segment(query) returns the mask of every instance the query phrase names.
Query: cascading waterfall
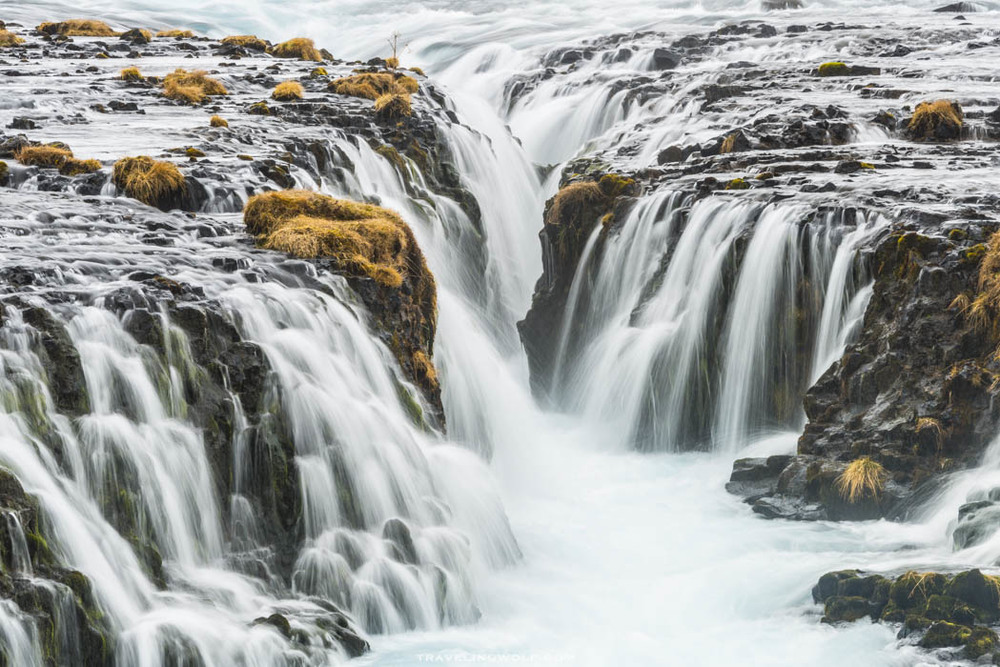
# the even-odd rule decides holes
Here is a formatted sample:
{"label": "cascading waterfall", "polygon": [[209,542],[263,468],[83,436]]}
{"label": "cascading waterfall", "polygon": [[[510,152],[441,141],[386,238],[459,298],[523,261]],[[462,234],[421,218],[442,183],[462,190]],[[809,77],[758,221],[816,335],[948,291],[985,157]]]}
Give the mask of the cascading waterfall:
{"label": "cascading waterfall", "polygon": [[707,199],[688,207],[679,194],[660,193],[637,203],[619,232],[611,232],[597,251],[598,237],[606,233],[599,226],[587,244],[571,289],[561,329],[553,382],[564,405],[583,415],[599,415],[618,424],[626,442],[647,450],[684,449],[714,441],[715,447],[732,450],[766,432],[800,426],[802,417],[798,404],[818,362],[828,364],[843,348],[869,293],[857,252],[860,243],[885,223],[876,215],[870,224],[864,216],[845,234],[843,212],[833,212],[807,223],[811,208],[795,204],[760,205],[741,200]]}
{"label": "cascading waterfall", "polygon": [[[186,335],[164,310],[153,315],[163,330],[163,357],[135,339],[129,328],[135,309],[121,317],[98,305],[61,311],[86,378],[88,411],[71,422],[54,408],[43,368],[31,348],[37,335],[15,306],[6,308],[4,323],[5,404],[3,462],[40,501],[50,545],[60,561],[85,573],[118,641],[117,654],[122,664],[169,665],[174,656],[196,656],[205,664],[283,664],[295,653],[315,664],[336,658],[338,649],[291,649],[266,625],[248,627],[250,620],[279,609],[291,617],[293,628],[322,633],[329,611],[311,600],[322,598],[342,606],[366,632],[377,633],[473,622],[479,617],[475,572],[514,563],[520,554],[481,460],[415,428],[401,395],[417,393],[400,379],[391,355],[372,335],[340,279],[324,278],[322,291],[269,281],[249,282],[189,257],[175,277],[205,286],[246,340],[259,344],[273,369],[263,393],[268,412],[287,426],[299,476],[305,542],[295,560],[292,578],[293,599],[281,599],[268,572],[276,556],[262,535],[247,497],[260,493],[259,481],[277,473],[257,458],[239,397],[229,395],[234,424],[233,497],[217,499],[203,434],[191,424],[187,396],[204,371],[194,363]],[[4,619],[10,657],[32,653],[30,623],[21,639],[15,615]],[[146,537],[163,560],[163,575],[152,572],[141,542]],[[132,241],[126,233],[117,238],[124,258]],[[162,576],[171,586],[158,592],[150,576]],[[62,656],[77,655],[68,638]],[[228,531],[220,507],[230,507]],[[90,240],[77,247],[86,255]],[[119,531],[137,542],[129,545]]]}
{"label": "cascading waterfall", "polygon": [[[649,3],[454,7],[421,3],[337,6],[335,22],[300,18],[324,15],[322,2],[182,3],[198,27],[216,34],[291,30],[335,37],[338,57],[385,55],[384,33],[398,21],[414,39],[408,54],[446,87],[457,122],[437,125],[475,209],[435,192],[415,163],[389,161],[366,143],[332,129],[321,179],[290,168],[296,185],[396,208],[411,225],[437,279],[440,309],[435,354],[443,391],[448,436],[414,425],[423,406],[343,280],[240,246],[236,216],[246,197],[238,169],[217,181],[202,179],[214,241],[188,228],[155,252],[121,221],[76,228],[69,216],[28,221],[60,242],[43,252],[10,235],[10,264],[38,267],[48,282],[28,299],[5,302],[0,337],[0,461],[35,498],[53,560],[86,574],[122,664],[172,667],[195,657],[207,666],[321,665],[347,659],[336,639],[345,628],[365,632],[377,651],[364,664],[414,665],[422,654],[547,656],[568,664],[736,664],[915,664],[910,647],[887,656],[894,634],[875,624],[832,632],[816,623],[805,600],[817,573],[844,566],[923,567],[926,563],[993,564],[1000,553],[1000,536],[953,553],[940,548],[960,505],[988,497],[996,486],[997,448],[993,446],[980,471],[956,478],[917,525],[762,525],[722,489],[735,456],[791,453],[803,421],[801,398],[856,337],[873,289],[867,250],[889,223],[879,212],[816,206],[829,200],[718,193],[696,199],[670,182],[642,195],[623,218],[587,238],[559,330],[550,393],[559,412],[538,410],[527,391],[527,371],[515,324],[525,314],[541,267],[536,236],[543,207],[567,161],[590,151],[623,171],[653,169],[667,146],[708,142],[735,120],[725,105],[705,111],[706,86],[734,84],[748,60],[764,71],[779,62],[834,57],[846,42],[834,30],[793,37],[776,49],[752,39],[712,44],[709,60],[659,72],[653,50],[732,12],[760,18],[761,3]],[[228,384],[222,398],[234,436],[222,452],[199,427],[191,392],[207,374],[174,310],[154,311],[163,349],[140,337],[117,289],[135,269],[201,288],[195,304],[210,303],[239,339],[261,351],[260,405],[250,405]],[[72,418],[56,407],[54,382],[38,355],[43,333],[26,315],[37,307],[66,325],[85,374],[88,406]],[[31,570],[37,539],[18,510],[3,510],[0,536],[9,541],[14,581],[32,583],[60,615],[75,613],[71,588]],[[39,627],[14,604],[0,600],[0,651],[10,665],[47,665]],[[807,12],[841,23],[847,4],[762,16],[783,31]],[[801,96],[818,107],[857,101],[869,118],[886,98],[847,102],[817,84]],[[608,22],[632,33],[627,54],[614,41],[576,42]],[[177,24],[175,13],[140,0],[119,15]],[[66,665],[83,649],[60,620],[56,653]],[[858,122],[852,140],[884,142],[889,134],[879,126]],[[233,476],[222,495],[212,464],[227,456]],[[13,181],[27,193],[45,186],[15,166]],[[276,480],[295,491],[260,511]],[[302,525],[274,527],[280,510],[300,510]],[[272,613],[287,616],[290,634],[265,619]],[[586,59],[559,47],[564,43],[592,51]],[[65,138],[87,147],[87,128]]]}

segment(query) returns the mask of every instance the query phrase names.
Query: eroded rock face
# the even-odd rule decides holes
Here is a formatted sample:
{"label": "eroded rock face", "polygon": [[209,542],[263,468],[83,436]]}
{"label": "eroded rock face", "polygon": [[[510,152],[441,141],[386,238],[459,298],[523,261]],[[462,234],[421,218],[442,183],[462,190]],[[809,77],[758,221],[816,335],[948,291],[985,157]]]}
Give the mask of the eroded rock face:
{"label": "eroded rock face", "polygon": [[60,566],[42,534],[43,528],[37,500],[26,493],[17,479],[7,468],[0,468],[0,597],[14,600],[22,612],[31,616],[39,633],[40,644],[45,648],[45,659],[54,664],[68,664],[80,659],[98,667],[113,664],[115,639],[94,600],[89,580],[80,572]]}
{"label": "eroded rock face", "polygon": [[[874,290],[858,341],[807,391],[804,402],[808,422],[798,444],[798,455],[782,466],[782,460],[742,461],[735,466],[729,489],[746,497],[758,512],[768,517],[851,519],[886,517],[903,518],[918,499],[941,480],[941,473],[974,465],[1000,425],[1000,412],[995,404],[995,342],[964,309],[962,298],[977,293],[980,267],[988,245],[981,243],[985,229],[974,229],[975,238],[961,228],[944,237],[899,229],[886,235],[873,255]],[[873,456],[888,472],[887,485],[880,497],[860,503],[847,503],[835,485],[848,462],[862,456]],[[744,482],[752,476],[755,485]]]}

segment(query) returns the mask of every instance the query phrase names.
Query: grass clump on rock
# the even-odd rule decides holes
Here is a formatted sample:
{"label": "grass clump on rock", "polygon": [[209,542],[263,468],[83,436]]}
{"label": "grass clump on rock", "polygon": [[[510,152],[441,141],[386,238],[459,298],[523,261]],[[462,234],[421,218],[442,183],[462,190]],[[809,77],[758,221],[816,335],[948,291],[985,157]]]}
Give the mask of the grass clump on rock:
{"label": "grass clump on rock", "polygon": [[25,41],[20,37],[11,32],[4,29],[0,29],[0,48],[14,46],[22,44]]}
{"label": "grass clump on rock", "polygon": [[113,165],[112,182],[127,195],[144,203],[165,210],[178,201],[185,191],[185,178],[176,165],[169,162],[153,160],[150,156],[124,157]]}
{"label": "grass clump on rock", "polygon": [[946,141],[960,138],[963,126],[963,112],[958,102],[943,100],[919,103],[907,125],[906,131],[910,138],[917,140]]}
{"label": "grass clump on rock", "polygon": [[383,95],[376,99],[374,107],[376,118],[385,121],[389,121],[398,120],[412,115],[412,109],[409,95],[400,93],[391,93]]}
{"label": "grass clump on rock", "polygon": [[168,30],[163,30],[156,33],[156,37],[161,38],[193,38],[194,34],[191,30],[173,29]]}
{"label": "grass clump on rock", "polygon": [[210,126],[215,127],[228,128],[230,123],[222,117],[218,115],[213,115],[210,119]]}
{"label": "grass clump on rock", "polygon": [[145,78],[137,67],[132,66],[125,68],[120,71],[119,78],[124,81],[129,82],[140,82],[145,80]]}
{"label": "grass clump on rock", "polygon": [[313,40],[305,38],[293,38],[272,47],[269,52],[274,56],[280,58],[296,58],[300,60],[314,61],[318,62],[322,61],[322,56],[315,46]]}
{"label": "grass clump on rock", "polygon": [[191,104],[200,104],[207,96],[228,95],[228,91],[222,83],[215,79],[208,77],[206,72],[201,70],[195,71],[189,71],[182,69],[178,69],[166,76],[163,81],[163,93],[167,98],[182,101]]}
{"label": "grass clump on rock", "polygon": [[102,168],[101,162],[95,159],[80,159],[69,156],[62,164],[59,168],[60,173],[65,176],[74,176],[94,173],[98,171]]}
{"label": "grass clump on rock", "polygon": [[881,494],[885,486],[886,472],[882,465],[868,457],[861,457],[851,462],[837,479],[836,486],[842,497],[850,503],[855,503],[865,498],[877,499]]}
{"label": "grass clump on rock", "polygon": [[961,312],[979,333],[989,336],[992,341],[1000,343],[1000,232],[996,232],[990,237],[984,249],[974,245],[976,258],[979,262],[977,287],[979,292],[971,298],[966,294],[959,294],[952,302],[948,308]]}
{"label": "grass clump on rock", "polygon": [[279,101],[287,101],[300,100],[303,98],[304,90],[302,85],[296,81],[285,81],[277,85],[272,93],[272,99]]}
{"label": "grass clump on rock", "polygon": [[817,68],[817,74],[822,77],[851,76],[851,67],[842,62],[835,61],[823,63]]}
{"label": "grass clump on rock", "polygon": [[72,151],[64,147],[52,145],[46,145],[42,146],[30,146],[21,149],[15,156],[18,162],[27,166],[35,166],[53,168],[60,168],[69,159],[73,157]]}
{"label": "grass clump on rock", "polygon": [[268,43],[254,35],[236,35],[224,37],[221,41],[222,45],[235,46],[257,51],[264,51],[268,48]]}
{"label": "grass clump on rock", "polygon": [[405,276],[410,275],[421,281],[429,279],[433,288],[433,280],[410,228],[396,212],[373,205],[337,199],[314,192],[301,190],[289,190],[256,195],[250,199],[244,209],[244,219],[248,232],[257,237],[259,246],[309,259],[332,258],[338,269],[352,275],[369,277],[382,286],[396,288],[402,285]]}
{"label": "grass clump on rock", "polygon": [[375,100],[386,94],[415,94],[419,88],[419,83],[413,77],[386,72],[364,72],[334,80],[328,84],[328,91],[338,94]]}
{"label": "grass clump on rock", "polygon": [[37,26],[36,30],[41,33],[53,36],[57,35],[68,36],[85,36],[108,37],[119,36],[118,32],[114,31],[108,24],[101,21],[82,19],[72,19],[67,21],[57,22],[45,22]]}

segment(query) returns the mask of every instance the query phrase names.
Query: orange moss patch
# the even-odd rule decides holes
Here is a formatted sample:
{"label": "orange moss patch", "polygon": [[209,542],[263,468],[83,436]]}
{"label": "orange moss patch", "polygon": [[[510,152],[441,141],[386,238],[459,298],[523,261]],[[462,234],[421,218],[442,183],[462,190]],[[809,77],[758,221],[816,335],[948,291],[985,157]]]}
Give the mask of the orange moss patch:
{"label": "orange moss patch", "polygon": [[81,19],[72,19],[67,21],[57,22],[46,22],[37,26],[36,31],[49,35],[111,37],[121,34],[112,29],[109,25],[101,21]]}
{"label": "orange moss patch", "polygon": [[222,95],[227,95],[228,92],[222,83],[215,79],[208,77],[206,71],[187,71],[183,69],[178,69],[165,77],[163,83],[164,96],[169,98],[186,102],[190,104],[200,104],[207,96]]}
{"label": "orange moss patch", "polygon": [[287,101],[300,100],[303,98],[304,90],[302,85],[296,81],[285,81],[276,86],[272,94],[272,98],[278,101]]}
{"label": "orange moss patch", "polygon": [[229,126],[228,121],[221,117],[222,116],[214,115],[210,118],[210,127],[219,127],[228,128]]}
{"label": "orange moss patch", "polygon": [[284,58],[297,58],[301,60],[313,61],[317,62],[322,61],[322,56],[319,51],[315,48],[313,40],[305,38],[294,38],[278,44],[271,48],[269,52],[275,57]]}

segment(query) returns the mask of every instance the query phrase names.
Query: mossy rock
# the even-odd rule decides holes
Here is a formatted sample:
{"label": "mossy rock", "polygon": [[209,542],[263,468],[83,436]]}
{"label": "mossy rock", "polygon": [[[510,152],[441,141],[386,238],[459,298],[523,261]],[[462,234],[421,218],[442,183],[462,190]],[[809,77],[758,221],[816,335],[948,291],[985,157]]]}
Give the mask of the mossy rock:
{"label": "mossy rock", "polygon": [[981,656],[994,652],[997,647],[998,641],[998,636],[996,632],[988,627],[981,626],[977,626],[972,629],[971,634],[965,639],[965,655],[970,659],[976,660]]}
{"label": "mossy rock", "polygon": [[276,612],[265,618],[261,617],[254,620],[252,625],[269,625],[277,629],[283,635],[287,638],[291,638],[292,634],[292,630],[289,622],[285,616]]}
{"label": "mossy rock", "polygon": [[894,603],[890,602],[884,607],[880,616],[881,621],[889,623],[903,623],[908,617],[906,610],[901,608]]}
{"label": "mossy rock", "polygon": [[985,620],[994,620],[1000,617],[1000,583],[995,577],[986,577],[978,568],[955,575],[947,587],[946,594],[962,601],[982,614]]}
{"label": "mossy rock", "polygon": [[934,595],[944,593],[947,582],[946,576],[936,573],[919,573],[910,571],[898,578],[890,587],[889,600],[901,609],[911,609],[925,606],[929,598]]}
{"label": "mossy rock", "polygon": [[853,622],[870,615],[870,608],[867,598],[859,596],[834,596],[825,601],[823,623],[845,622]]}
{"label": "mossy rock", "polygon": [[947,622],[939,621],[932,624],[918,644],[922,647],[930,649],[937,648],[960,646],[964,645],[972,636],[972,629],[968,627]]}
{"label": "mossy rock", "polygon": [[835,61],[833,62],[827,62],[820,65],[817,70],[817,74],[824,77],[833,76],[850,76],[850,67],[843,62]]}

